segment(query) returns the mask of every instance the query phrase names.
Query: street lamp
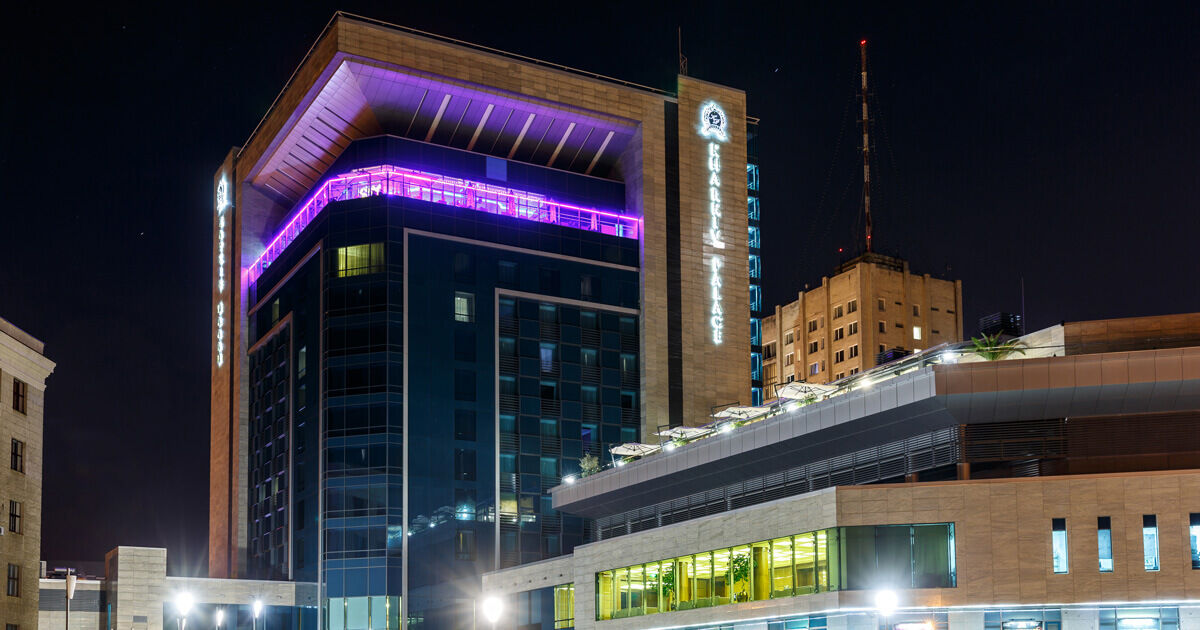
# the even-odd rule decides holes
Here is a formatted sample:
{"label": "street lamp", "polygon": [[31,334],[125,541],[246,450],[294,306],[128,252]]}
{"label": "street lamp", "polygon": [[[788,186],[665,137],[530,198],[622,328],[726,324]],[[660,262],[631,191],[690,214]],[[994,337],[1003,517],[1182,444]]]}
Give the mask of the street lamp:
{"label": "street lamp", "polygon": [[875,607],[877,611],[877,626],[881,626],[880,621],[890,616],[896,610],[898,603],[898,598],[895,592],[890,590],[882,590],[875,593]]}
{"label": "street lamp", "polygon": [[485,599],[482,604],[484,616],[491,625],[494,630],[503,610],[503,602],[497,597],[492,596]]}
{"label": "street lamp", "polygon": [[182,592],[177,594],[174,603],[178,613],[177,617],[179,625],[179,630],[184,630],[186,627],[187,616],[194,603],[194,598],[189,592]]}
{"label": "street lamp", "polygon": [[215,621],[216,629],[219,630],[221,626],[224,619],[224,608],[218,608],[215,614]]}
{"label": "street lamp", "polygon": [[253,626],[254,630],[257,630],[257,620],[261,613],[263,608],[263,604],[261,599],[255,599],[252,606],[253,614]]}

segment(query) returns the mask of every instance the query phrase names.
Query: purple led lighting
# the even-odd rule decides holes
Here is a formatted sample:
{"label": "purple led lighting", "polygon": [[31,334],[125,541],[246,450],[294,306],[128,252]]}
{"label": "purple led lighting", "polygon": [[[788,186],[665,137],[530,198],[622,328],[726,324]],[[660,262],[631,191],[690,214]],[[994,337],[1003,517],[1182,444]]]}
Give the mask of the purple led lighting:
{"label": "purple led lighting", "polygon": [[294,214],[251,266],[243,270],[247,282],[254,283],[262,273],[299,235],[328,203],[377,195],[399,196],[490,213],[635,239],[640,236],[641,218],[634,216],[558,202],[538,194],[390,165],[383,165],[358,169],[329,179]]}

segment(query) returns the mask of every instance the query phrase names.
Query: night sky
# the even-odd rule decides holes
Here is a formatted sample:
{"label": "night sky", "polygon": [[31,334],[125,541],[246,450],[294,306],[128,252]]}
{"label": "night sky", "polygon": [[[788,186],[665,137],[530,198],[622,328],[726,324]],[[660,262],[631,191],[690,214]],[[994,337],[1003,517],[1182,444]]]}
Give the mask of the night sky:
{"label": "night sky", "polygon": [[1200,147],[1200,9],[1195,5],[1099,3],[1069,7],[1002,3],[1003,9],[902,7],[903,3],[791,3],[792,9],[736,3],[652,7],[650,2],[559,2],[540,5],[385,2],[262,8],[253,3],[189,8],[103,3],[76,10],[53,4],[10,8],[2,49],[7,77],[0,95],[0,172],[5,200],[0,234],[0,314],[42,340],[57,367],[49,382],[46,416],[43,557],[52,561],[97,560],[117,544],[165,546],[175,574],[204,574],[206,569],[211,176],[227,150],[245,140],[336,8],[658,87],[673,88],[677,26],[681,26],[691,76],[747,90],[750,114],[761,117],[765,304],[786,302],[860,247],[860,163],[857,128],[858,39],[868,38],[876,148],[873,202],[875,249],[909,258],[915,271],[963,279],[966,330],[984,313],[1021,310],[1021,278],[1030,329],[1070,320],[1200,311],[1196,286]]}

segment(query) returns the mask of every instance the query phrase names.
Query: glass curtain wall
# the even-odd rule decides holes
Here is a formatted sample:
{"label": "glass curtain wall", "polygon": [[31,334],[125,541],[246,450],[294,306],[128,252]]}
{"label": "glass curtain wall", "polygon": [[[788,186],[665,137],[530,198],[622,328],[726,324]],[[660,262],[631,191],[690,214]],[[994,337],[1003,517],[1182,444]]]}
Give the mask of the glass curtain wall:
{"label": "glass curtain wall", "polygon": [[876,588],[885,585],[897,588],[946,588],[955,586],[953,523],[832,528],[599,572],[596,577],[597,620],[619,619],[651,614],[811,594],[826,591]]}

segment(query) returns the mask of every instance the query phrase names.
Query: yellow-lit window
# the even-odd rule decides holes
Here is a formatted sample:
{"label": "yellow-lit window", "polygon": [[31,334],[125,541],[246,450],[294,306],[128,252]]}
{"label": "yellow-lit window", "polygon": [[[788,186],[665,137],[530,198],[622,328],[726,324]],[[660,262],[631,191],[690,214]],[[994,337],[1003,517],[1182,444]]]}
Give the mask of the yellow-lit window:
{"label": "yellow-lit window", "polygon": [[337,277],[347,277],[382,272],[384,268],[384,243],[371,243],[337,248]]}
{"label": "yellow-lit window", "polygon": [[574,610],[575,598],[574,583],[554,586],[554,626],[556,630],[574,627]]}

